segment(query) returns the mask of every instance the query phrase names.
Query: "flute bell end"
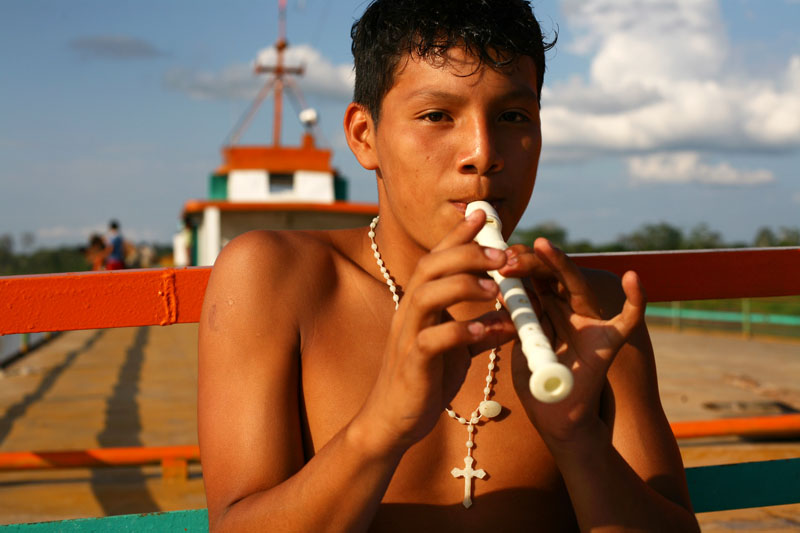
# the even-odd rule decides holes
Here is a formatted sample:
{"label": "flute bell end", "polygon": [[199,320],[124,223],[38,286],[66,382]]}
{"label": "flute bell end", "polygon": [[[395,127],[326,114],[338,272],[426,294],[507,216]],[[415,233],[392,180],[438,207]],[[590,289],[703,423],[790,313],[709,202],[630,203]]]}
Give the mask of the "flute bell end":
{"label": "flute bell end", "polygon": [[559,363],[554,362],[540,367],[532,374],[529,385],[532,395],[538,400],[544,403],[556,403],[567,397],[571,392],[573,385],[573,376],[569,369],[565,366]]}

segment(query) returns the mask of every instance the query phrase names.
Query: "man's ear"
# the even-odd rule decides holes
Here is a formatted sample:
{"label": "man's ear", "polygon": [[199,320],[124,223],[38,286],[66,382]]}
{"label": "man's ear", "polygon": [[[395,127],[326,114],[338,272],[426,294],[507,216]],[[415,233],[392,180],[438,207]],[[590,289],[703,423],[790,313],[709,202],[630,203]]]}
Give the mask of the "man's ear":
{"label": "man's ear", "polygon": [[346,139],[349,147],[361,165],[368,170],[376,170],[378,167],[378,160],[376,146],[375,142],[376,138],[376,129],[374,123],[370,114],[362,105],[351,102],[346,110],[343,123]]}

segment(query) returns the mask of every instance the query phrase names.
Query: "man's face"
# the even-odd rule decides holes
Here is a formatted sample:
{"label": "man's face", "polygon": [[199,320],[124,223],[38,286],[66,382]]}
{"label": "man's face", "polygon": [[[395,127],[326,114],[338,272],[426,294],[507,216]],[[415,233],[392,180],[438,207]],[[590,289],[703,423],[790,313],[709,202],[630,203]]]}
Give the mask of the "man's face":
{"label": "man's face", "polygon": [[501,71],[484,66],[476,70],[477,60],[460,49],[450,49],[445,66],[431,64],[414,56],[400,62],[393,85],[383,99],[375,143],[378,162],[379,190],[383,214],[385,206],[415,241],[425,249],[431,249],[464,214],[466,203],[477,200],[486,200],[493,204],[504,224],[504,233],[507,238],[524,212],[533,189],[541,147],[541,135],[535,66],[531,58],[523,57]]}

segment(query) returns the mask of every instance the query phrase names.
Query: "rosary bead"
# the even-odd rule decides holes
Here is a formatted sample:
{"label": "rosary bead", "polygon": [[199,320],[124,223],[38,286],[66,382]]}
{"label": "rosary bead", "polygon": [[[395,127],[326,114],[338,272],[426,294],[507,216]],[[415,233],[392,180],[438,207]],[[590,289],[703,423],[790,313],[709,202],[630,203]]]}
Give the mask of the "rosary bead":
{"label": "rosary bead", "polygon": [[479,409],[480,413],[488,418],[492,418],[500,414],[502,407],[498,402],[490,400],[486,400],[480,403]]}
{"label": "rosary bead", "polygon": [[[463,417],[459,416],[455,411],[449,408],[444,408],[447,415],[467,427],[469,438],[466,444],[468,451],[465,461],[465,469],[455,469],[451,472],[454,477],[464,477],[467,481],[467,497],[464,504],[467,508],[472,503],[469,499],[469,480],[475,477],[482,479],[485,474],[482,469],[475,471],[471,469],[473,459],[470,452],[474,446],[473,437],[475,427],[483,415],[488,419],[498,415],[502,409],[498,402],[487,400],[492,391],[493,371],[495,367],[496,353],[494,348],[490,353],[488,367],[489,373],[485,380],[487,385],[483,390],[484,398],[477,409],[471,413],[469,421]],[[369,227],[368,236],[371,242],[371,248],[381,273],[392,294],[392,298],[395,304],[395,311],[399,308],[400,296],[384,262],[381,257],[377,244],[374,239],[376,235],[375,231],[380,217],[376,216],[372,221]],[[502,307],[499,300],[495,301],[495,309],[499,311]]]}

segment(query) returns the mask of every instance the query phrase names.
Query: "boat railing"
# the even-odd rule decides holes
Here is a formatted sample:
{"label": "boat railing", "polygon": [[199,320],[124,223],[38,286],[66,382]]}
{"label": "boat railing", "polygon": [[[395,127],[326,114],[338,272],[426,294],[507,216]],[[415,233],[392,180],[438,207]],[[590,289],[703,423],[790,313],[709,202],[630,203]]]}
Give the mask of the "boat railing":
{"label": "boat railing", "polygon": [[[0,335],[11,334],[173,324],[198,322],[210,267],[191,267],[81,273],[0,277]],[[788,296],[800,295],[800,248],[747,249],[595,254],[577,254],[572,256],[579,265],[623,274],[626,270],[636,270],[646,287],[649,302]],[[799,458],[686,468],[694,511],[701,512],[796,503],[800,503],[800,462]],[[186,476],[187,462],[200,459],[197,445],[177,446],[5,452],[0,454],[0,470],[7,470],[161,464],[165,476]],[[207,530],[207,515],[205,509],[34,524],[0,526],[1,531],[44,531],[132,530],[184,531]],[[732,435],[747,437],[800,437],[800,413],[758,417],[672,422],[672,429],[678,439]]]}

